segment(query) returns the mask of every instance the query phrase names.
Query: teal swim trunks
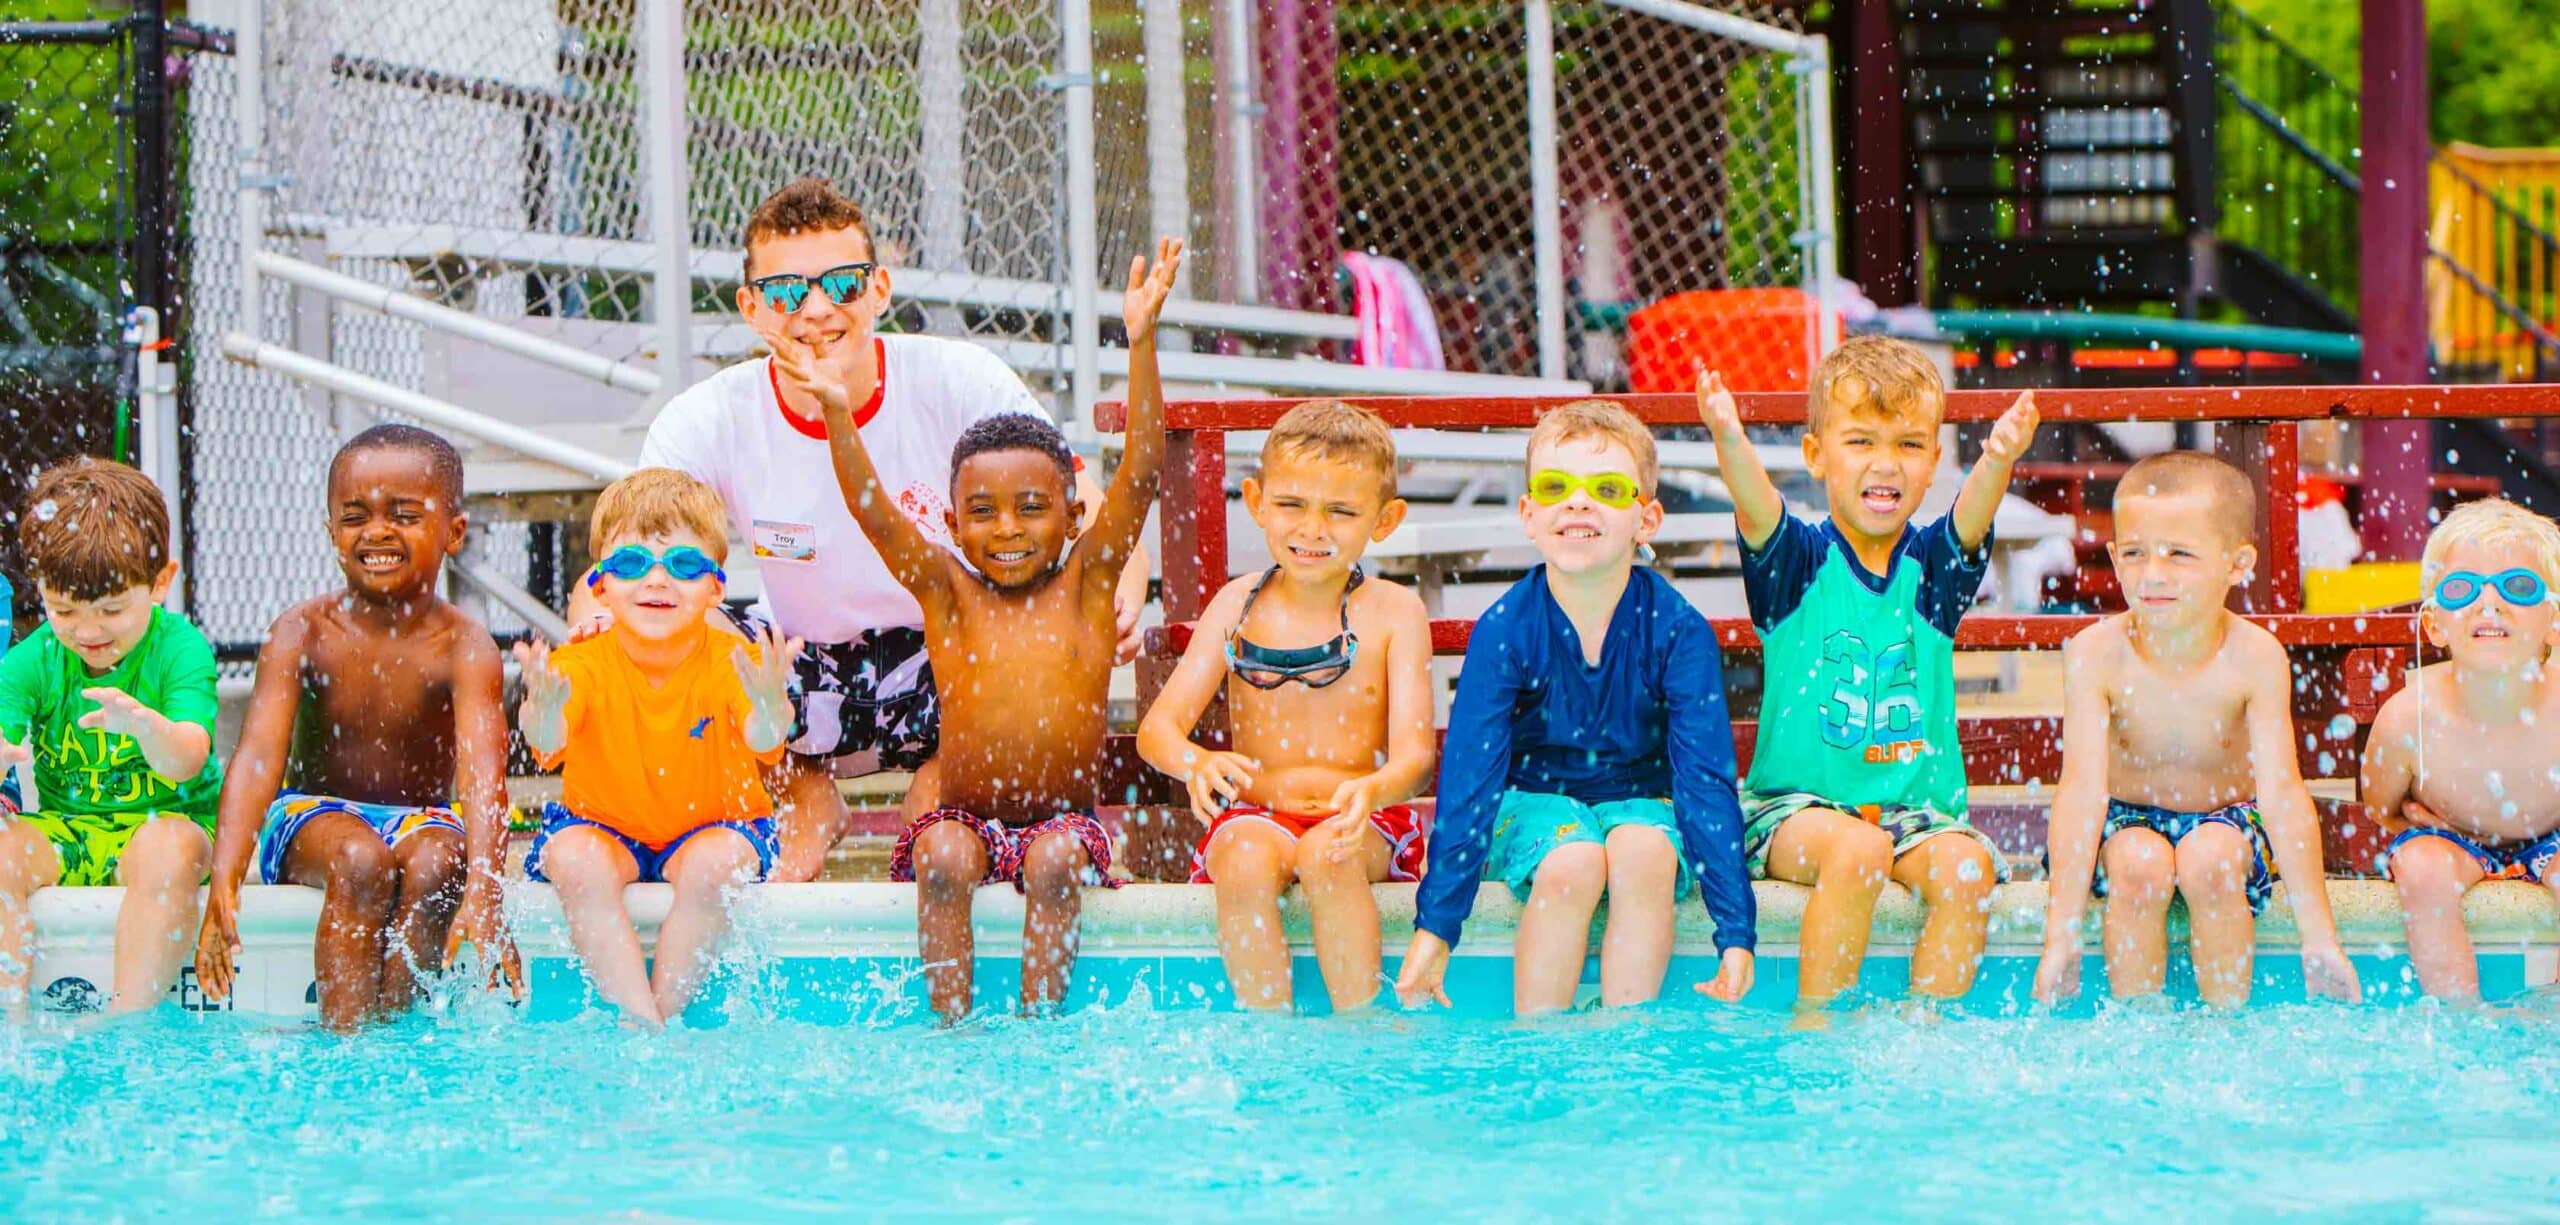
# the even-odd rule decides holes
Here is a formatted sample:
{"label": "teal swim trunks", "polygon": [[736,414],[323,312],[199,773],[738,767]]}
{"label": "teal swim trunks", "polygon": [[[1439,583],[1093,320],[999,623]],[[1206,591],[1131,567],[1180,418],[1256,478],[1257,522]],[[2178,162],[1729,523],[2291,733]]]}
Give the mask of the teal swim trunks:
{"label": "teal swim trunks", "polygon": [[1576,843],[1603,844],[1610,832],[1624,825],[1657,827],[1669,841],[1680,867],[1674,898],[1685,896],[1692,884],[1672,806],[1668,800],[1647,798],[1589,804],[1562,795],[1505,790],[1499,802],[1486,874],[1503,882],[1520,901],[1528,900],[1538,868],[1559,847]]}

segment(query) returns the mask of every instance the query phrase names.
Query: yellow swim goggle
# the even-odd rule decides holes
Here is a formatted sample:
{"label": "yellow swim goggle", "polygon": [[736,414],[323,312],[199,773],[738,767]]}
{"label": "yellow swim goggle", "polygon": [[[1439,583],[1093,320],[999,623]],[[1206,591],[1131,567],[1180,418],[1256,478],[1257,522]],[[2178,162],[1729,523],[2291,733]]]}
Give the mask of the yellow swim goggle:
{"label": "yellow swim goggle", "polygon": [[1609,508],[1622,510],[1634,505],[1639,499],[1638,485],[1633,477],[1619,473],[1596,473],[1585,477],[1549,468],[1531,476],[1528,488],[1530,498],[1541,505],[1554,506],[1566,501],[1578,491],[1587,492],[1593,501]]}

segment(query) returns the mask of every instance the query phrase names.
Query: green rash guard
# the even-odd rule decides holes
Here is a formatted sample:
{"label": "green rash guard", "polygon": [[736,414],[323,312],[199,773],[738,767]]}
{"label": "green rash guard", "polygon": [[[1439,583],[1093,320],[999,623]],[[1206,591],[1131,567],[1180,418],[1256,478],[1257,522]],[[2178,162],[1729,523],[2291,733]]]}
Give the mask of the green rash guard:
{"label": "green rash guard", "polygon": [[107,674],[92,677],[78,656],[45,625],[0,657],[0,733],[14,743],[31,743],[37,785],[45,811],[69,814],[172,812],[209,820],[217,807],[222,774],[212,758],[195,778],[175,783],[152,770],[134,738],[79,726],[78,719],[98,707],[81,692],[96,687],[119,689],[172,722],[198,725],[211,736],[217,712],[215,655],[206,639],[183,617],[155,607],[149,627],[130,652]]}
{"label": "green rash guard", "polygon": [[1815,525],[1784,515],[1778,529],[1760,549],[1744,548],[1743,571],[1751,616],[1764,644],[1764,705],[1745,791],[1754,796],[1810,794],[1841,808],[1924,809],[1959,820],[1967,814],[1967,787],[1955,712],[1953,634],[1984,579],[1990,538],[1968,556],[1947,519],[1904,531],[1882,577],[1866,569],[1830,522]]}

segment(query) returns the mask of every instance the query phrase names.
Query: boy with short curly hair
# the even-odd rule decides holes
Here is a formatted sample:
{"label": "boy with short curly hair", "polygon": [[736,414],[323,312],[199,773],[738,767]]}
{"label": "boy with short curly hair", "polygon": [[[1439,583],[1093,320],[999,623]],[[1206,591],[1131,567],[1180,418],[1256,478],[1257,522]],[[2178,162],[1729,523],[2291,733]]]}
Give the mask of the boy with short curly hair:
{"label": "boy with short curly hair", "polygon": [[46,608],[47,622],[0,660],[0,766],[32,758],[42,809],[0,816],[0,995],[11,1010],[23,1009],[32,957],[31,894],[46,886],[120,884],[127,888],[118,916],[112,1010],[131,1011],[155,1005],[177,978],[197,916],[198,888],[209,860],[221,771],[211,757],[217,665],[210,644],[185,618],[160,607],[175,578],[166,502],[151,479],[127,465],[83,457],[44,471],[28,496],[20,523],[20,547]]}

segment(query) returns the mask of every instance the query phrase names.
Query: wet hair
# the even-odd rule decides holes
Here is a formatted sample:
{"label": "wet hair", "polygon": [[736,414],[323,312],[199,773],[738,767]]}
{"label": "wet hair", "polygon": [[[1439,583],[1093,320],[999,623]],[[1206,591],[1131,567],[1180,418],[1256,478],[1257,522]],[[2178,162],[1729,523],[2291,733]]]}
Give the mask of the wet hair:
{"label": "wet hair", "polygon": [[951,460],[952,477],[955,500],[959,470],[968,459],[981,454],[1012,450],[1034,451],[1051,459],[1058,469],[1062,483],[1071,497],[1074,491],[1074,457],[1062,434],[1049,420],[1035,414],[1007,412],[979,420],[965,430],[954,445]]}
{"label": "wet hair", "polygon": [[170,517],[161,489],[148,476],[126,464],[83,456],[44,470],[36,479],[19,518],[19,543],[29,571],[41,588],[79,602],[98,600],[155,582],[171,558]]}
{"label": "wet hair", "polygon": [[753,251],[759,241],[808,233],[851,229],[861,235],[866,249],[877,252],[866,216],[857,204],[837,190],[828,178],[804,175],[764,199],[748,218],[743,236],[742,280],[754,279]]}
{"label": "wet hair", "polygon": [[2193,451],[2169,451],[2146,457],[2127,470],[2117,484],[2111,508],[2120,513],[2126,497],[2205,495],[2213,520],[2227,526],[2235,543],[2252,543],[2256,537],[2257,494],[2248,477],[2235,466],[2210,454]]}
{"label": "wet hair", "polygon": [[1327,462],[1364,467],[1378,476],[1383,499],[1397,497],[1397,458],[1393,436],[1384,421],[1370,411],[1339,400],[1317,400],[1299,404],[1282,416],[1266,437],[1261,453],[1261,465],[1266,473],[1276,459]]}
{"label": "wet hair", "polygon": [[2428,537],[2421,562],[2421,584],[2430,587],[2446,570],[2446,555],[2456,547],[2467,545],[2516,551],[2529,558],[2531,567],[2549,585],[2560,585],[2560,524],[2504,499],[2492,497],[2463,503],[2445,516]]}
{"label": "wet hair", "polygon": [[1898,421],[1915,418],[1934,427],[1943,417],[1946,390],[1939,370],[1923,350],[1905,340],[1864,334],[1845,340],[1819,362],[1809,382],[1808,430],[1819,433],[1834,411]]}
{"label": "wet hair", "polygon": [[590,554],[600,560],[616,542],[630,542],[655,536],[688,533],[698,538],[705,552],[720,563],[727,559],[728,525],[724,501],[711,486],[684,472],[670,468],[642,468],[606,487],[599,496],[590,524]]}
{"label": "wet hair", "polygon": [[333,485],[340,467],[351,455],[372,450],[407,450],[426,456],[436,485],[441,509],[448,513],[460,512],[464,493],[464,466],[458,450],[443,436],[419,427],[396,423],[383,423],[366,429],[344,443],[331,459],[327,476]]}
{"label": "wet hair", "polygon": [[1656,445],[1651,431],[1628,410],[1608,401],[1594,399],[1569,402],[1548,410],[1539,418],[1529,436],[1526,457],[1534,475],[1538,450],[1581,439],[1596,439],[1621,446],[1629,452],[1636,465],[1635,477],[1643,498],[1650,499],[1656,495],[1659,469]]}

